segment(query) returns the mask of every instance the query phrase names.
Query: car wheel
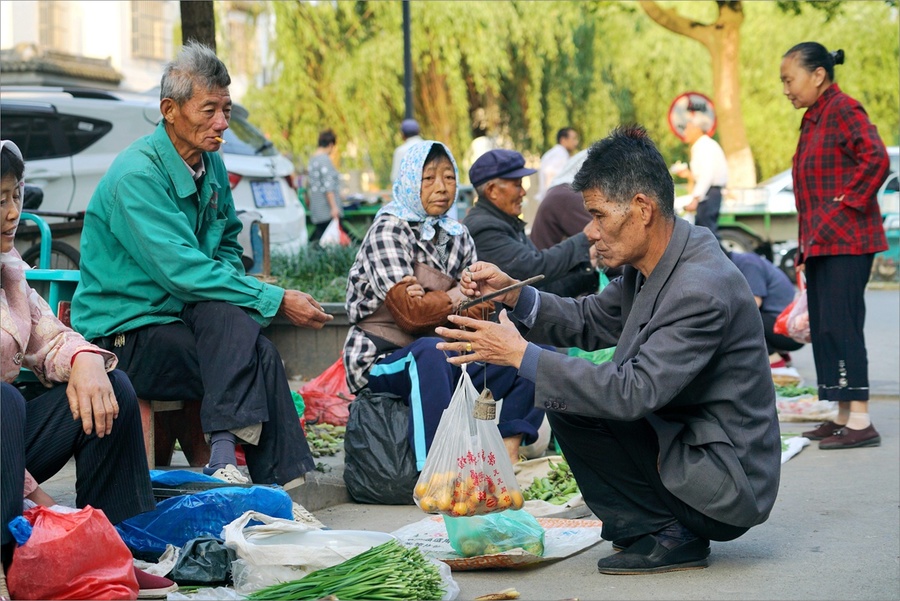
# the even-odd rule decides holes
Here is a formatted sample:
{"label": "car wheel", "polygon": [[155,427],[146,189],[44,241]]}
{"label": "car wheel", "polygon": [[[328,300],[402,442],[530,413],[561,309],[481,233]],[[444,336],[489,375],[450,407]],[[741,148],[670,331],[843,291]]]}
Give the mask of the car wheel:
{"label": "car wheel", "polygon": [[[80,261],[80,252],[67,243],[60,241],[52,241],[51,246],[51,252],[50,269],[60,269],[75,270],[79,269]],[[41,248],[40,244],[35,244],[23,253],[22,258],[27,264],[35,268],[39,267],[40,255]]]}
{"label": "car wheel", "polygon": [[781,259],[779,267],[789,278],[792,282],[796,280],[796,268],[797,248],[792,248],[785,253]]}
{"label": "car wheel", "polygon": [[729,229],[719,229],[718,233],[721,246],[730,252],[745,253],[754,252],[759,242],[753,237],[739,230]]}

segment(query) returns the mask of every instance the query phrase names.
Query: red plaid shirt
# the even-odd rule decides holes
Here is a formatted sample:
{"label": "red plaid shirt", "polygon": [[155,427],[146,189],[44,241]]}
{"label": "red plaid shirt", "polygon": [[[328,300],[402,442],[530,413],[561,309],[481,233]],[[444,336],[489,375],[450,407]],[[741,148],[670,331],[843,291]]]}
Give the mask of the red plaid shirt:
{"label": "red plaid shirt", "polygon": [[799,217],[800,263],[808,257],[827,255],[859,255],[879,252],[888,249],[876,194],[888,174],[889,161],[886,149],[877,132],[860,103],[842,92],[836,84],[832,84],[806,112],[802,120],[797,150],[793,160],[793,179],[795,199]]}

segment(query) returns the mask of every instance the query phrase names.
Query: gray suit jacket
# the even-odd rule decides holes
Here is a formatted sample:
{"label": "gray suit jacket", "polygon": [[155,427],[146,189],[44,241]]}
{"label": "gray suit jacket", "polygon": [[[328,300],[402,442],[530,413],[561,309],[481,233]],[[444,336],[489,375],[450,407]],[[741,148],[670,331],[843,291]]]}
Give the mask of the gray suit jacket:
{"label": "gray suit jacket", "polygon": [[536,323],[527,333],[527,339],[559,346],[574,346],[588,350],[617,346],[613,361],[599,365],[551,351],[541,351],[538,361],[535,402],[541,408],[587,416],[624,421],[647,419],[657,434],[660,448],[659,464],[662,483],[678,498],[705,515],[731,525],[749,527],[766,521],[776,498],[780,475],[780,438],[773,385],[760,315],[744,277],[720,249],[712,233],[678,218],[671,240],[660,262],[646,281],[636,269],[627,266],[623,277],[613,281],[599,294],[579,299],[565,299],[542,293]]}

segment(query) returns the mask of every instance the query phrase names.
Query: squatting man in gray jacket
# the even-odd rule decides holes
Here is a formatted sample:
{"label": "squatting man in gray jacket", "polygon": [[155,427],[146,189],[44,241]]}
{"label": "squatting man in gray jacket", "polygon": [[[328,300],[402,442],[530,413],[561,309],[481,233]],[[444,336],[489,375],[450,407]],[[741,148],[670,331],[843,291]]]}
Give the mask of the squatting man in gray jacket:
{"label": "squatting man in gray jacket", "polygon": [[[447,359],[455,364],[476,361],[515,366],[523,376],[535,382],[535,405],[547,410],[548,419],[589,507],[603,522],[603,536],[622,552],[599,559],[599,571],[608,574],[642,574],[707,567],[711,540],[729,541],[766,520],[776,499],[780,474],[780,439],[773,386],[759,312],[744,277],[720,250],[712,232],[674,217],[674,186],[664,161],[643,127],[621,127],[593,146],[572,187],[581,192],[593,222],[588,235],[606,266],[624,266],[623,277],[613,280],[601,293],[578,299],[562,298],[524,286],[499,297],[505,307],[498,324],[451,315],[450,320],[463,329],[438,328],[437,333],[450,341],[437,344],[442,349],[469,353]],[[473,297],[493,292],[517,282],[493,265],[478,261],[461,278],[462,291]],[[612,361],[600,365],[542,348],[529,341],[586,349],[617,347]]]}

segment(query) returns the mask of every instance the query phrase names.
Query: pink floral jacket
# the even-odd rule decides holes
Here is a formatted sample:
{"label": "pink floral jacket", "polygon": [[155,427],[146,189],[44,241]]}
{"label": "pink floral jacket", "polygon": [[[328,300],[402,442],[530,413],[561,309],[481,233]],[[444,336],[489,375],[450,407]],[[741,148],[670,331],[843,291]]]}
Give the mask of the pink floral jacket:
{"label": "pink floral jacket", "polygon": [[54,383],[68,382],[74,355],[79,351],[88,350],[104,356],[107,371],[114,369],[118,361],[114,354],[89,343],[79,334],[59,321],[45,300],[27,283],[24,272],[28,267],[21,259],[17,251],[13,250],[2,255],[2,270],[0,274],[0,347],[0,364],[2,368],[2,382],[12,383],[23,366],[29,368],[45,386],[50,387]]}

